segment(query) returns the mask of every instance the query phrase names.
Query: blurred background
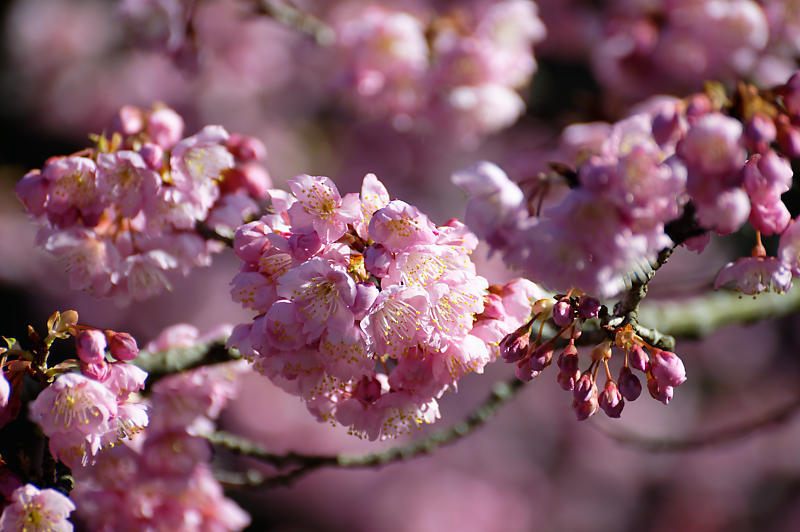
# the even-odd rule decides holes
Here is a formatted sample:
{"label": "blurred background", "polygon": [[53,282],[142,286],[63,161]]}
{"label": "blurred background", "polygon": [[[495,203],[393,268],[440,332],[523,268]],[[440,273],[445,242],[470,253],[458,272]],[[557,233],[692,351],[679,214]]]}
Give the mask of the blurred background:
{"label": "blurred background", "polygon": [[[0,321],[2,335],[24,337],[28,323],[39,327],[54,310],[77,309],[84,324],[132,332],[143,346],[168,325],[185,322],[204,330],[253,318],[231,301],[228,284],[240,265],[230,251],[216,256],[213,265],[175,283],[173,292],[125,308],[70,291],[65,274],[35,243],[36,230],[12,192],[17,179],[52,155],[66,155],[87,146],[89,133],[106,130],[120,105],[164,102],[185,116],[188,135],[209,123],[262,139],[268,150],[266,165],[276,188],[298,173],[331,176],[343,193],[356,191],[365,172],[375,172],[393,196],[417,205],[438,224],[463,215],[465,197],[448,181],[451,173],[481,159],[493,160],[518,181],[533,176],[561,157],[558,138],[569,123],[620,119],[636,103],[661,91],[681,97],[701,88],[703,80],[746,78],[767,86],[784,82],[797,64],[800,21],[796,2],[697,2],[541,0],[537,11],[547,33],[534,45],[536,68],[530,80],[514,87],[526,110],[508,128],[450,119],[420,125],[395,109],[373,111],[350,86],[347,47],[324,42],[261,13],[249,0],[15,0],[1,8],[0,121]],[[677,348],[689,375],[668,408],[646,396],[626,406],[621,421],[599,415],[577,423],[569,406],[572,398],[555,383],[555,371],[545,371],[478,432],[431,455],[373,470],[314,472],[289,488],[263,490],[233,489],[228,493],[254,517],[250,530],[301,531],[513,531],[536,530],[599,531],[800,531],[800,418],[792,415],[735,439],[684,452],[654,453],[609,436],[633,433],[652,439],[692,438],[719,428],[763,418],[800,395],[800,320],[794,315],[754,323],[724,327],[699,340],[679,339]],[[240,395],[223,417],[222,428],[257,439],[276,451],[371,453],[392,444],[357,441],[342,429],[316,423],[298,398],[285,394],[260,375],[243,376]],[[716,238],[701,257],[680,249],[654,280],[649,300],[689,299],[706,293],[721,265],[749,250],[752,234]],[[512,377],[513,367],[492,364],[484,375],[471,375],[441,401],[442,427],[455,423],[485,398],[494,382]],[[382,7],[411,13],[425,24],[444,13],[485,9],[491,2],[385,2]],[[367,8],[366,2],[328,2],[308,0],[292,4],[329,25]],[[479,272],[494,283],[514,277],[481,248],[476,254]],[[709,26],[715,8],[739,15],[735,20]],[[795,217],[800,211],[794,189],[784,199]]]}

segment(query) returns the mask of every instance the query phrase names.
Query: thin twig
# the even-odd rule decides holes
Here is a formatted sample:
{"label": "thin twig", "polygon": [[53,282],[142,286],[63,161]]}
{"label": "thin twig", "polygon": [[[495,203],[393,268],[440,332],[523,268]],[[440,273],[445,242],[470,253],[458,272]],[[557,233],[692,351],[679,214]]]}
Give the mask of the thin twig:
{"label": "thin twig", "polygon": [[732,442],[753,434],[758,430],[769,426],[782,424],[790,420],[800,410],[800,395],[786,404],[769,411],[755,419],[746,421],[736,425],[719,429],[708,433],[682,438],[659,438],[647,437],[628,432],[613,431],[596,424],[592,425],[608,437],[620,443],[645,452],[660,453],[693,451],[709,446]]}
{"label": "thin twig", "polygon": [[302,11],[282,0],[256,0],[256,6],[257,12],[263,15],[267,16],[284,25],[314,38],[319,45],[326,46],[331,45],[335,40],[335,33],[333,29],[321,20],[310,14]]}

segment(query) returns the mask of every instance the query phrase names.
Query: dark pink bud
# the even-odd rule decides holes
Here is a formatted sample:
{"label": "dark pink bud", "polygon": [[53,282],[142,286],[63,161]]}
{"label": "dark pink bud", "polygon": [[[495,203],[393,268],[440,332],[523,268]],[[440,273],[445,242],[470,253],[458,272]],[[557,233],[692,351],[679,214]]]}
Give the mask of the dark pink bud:
{"label": "dark pink bud", "polygon": [[651,396],[656,399],[667,405],[673,397],[673,387],[668,385],[661,385],[655,377],[648,376],[647,385],[648,390]]}
{"label": "dark pink bud", "polygon": [[749,150],[756,153],[762,153],[766,151],[771,143],[777,138],[777,129],[774,122],[770,117],[763,113],[757,112],[752,117],[745,127],[744,135],[745,143]]}
{"label": "dark pink bud", "polygon": [[563,370],[560,371],[557,376],[557,381],[560,386],[566,391],[570,391],[574,390],[575,385],[580,378],[581,375],[580,371],[576,369],[574,372],[567,372]]}
{"label": "dark pink bud", "polygon": [[535,349],[532,353],[530,358],[532,370],[540,371],[551,364],[553,353],[553,346],[552,342],[546,342]]}
{"label": "dark pink bud", "polygon": [[149,168],[155,171],[160,171],[164,164],[164,151],[162,147],[153,143],[144,143],[140,149],[139,152],[145,163]]}
{"label": "dark pink bud", "polygon": [[690,125],[692,124],[701,117],[711,112],[713,108],[713,104],[707,95],[700,93],[690,97],[686,112],[687,119]]}
{"label": "dark pink bud", "polygon": [[590,373],[587,371],[582,374],[576,384],[573,390],[573,394],[575,401],[581,403],[587,401],[592,395],[597,396],[597,389]]}
{"label": "dark pink bud", "polygon": [[519,380],[526,382],[530,381],[541,373],[541,371],[534,368],[532,364],[532,359],[529,358],[517,364],[515,371],[515,374]]}
{"label": "dark pink bud", "polygon": [[554,306],[552,311],[554,323],[560,327],[567,327],[572,324],[573,320],[571,302],[566,298],[561,298]]}
{"label": "dark pink bud", "polygon": [[564,372],[570,374],[578,370],[579,358],[574,344],[569,344],[559,356],[557,362],[559,369]]}
{"label": "dark pink bud", "polygon": [[351,310],[356,320],[359,320],[365,317],[372,306],[379,293],[378,288],[372,283],[361,282],[356,284],[356,293],[354,302],[352,306]]}
{"label": "dark pink bud", "polygon": [[800,130],[786,119],[785,115],[781,115],[778,122],[777,143],[784,155],[793,158],[800,156]]}
{"label": "dark pink bud", "polygon": [[40,170],[32,170],[25,175],[15,186],[15,192],[17,196],[29,212],[35,216],[39,216],[45,213],[45,204],[47,200],[48,185],[48,181],[40,175]]}
{"label": "dark pink bud", "polygon": [[76,349],[78,356],[83,363],[90,364],[97,364],[105,360],[105,350],[107,346],[106,336],[100,330],[94,329],[83,329],[75,336]]}
{"label": "dark pink bud", "polygon": [[600,304],[598,300],[592,297],[586,296],[582,296],[579,301],[578,306],[578,313],[581,319],[587,320],[598,317],[600,308]]}
{"label": "dark pink bud", "polygon": [[632,373],[629,367],[623,367],[620,371],[618,379],[618,388],[622,396],[629,401],[634,401],[640,396],[642,389],[641,383],[638,377]]}
{"label": "dark pink bud", "polygon": [[301,261],[305,261],[316,255],[323,247],[323,243],[319,235],[315,230],[308,233],[295,233],[290,236],[288,243],[290,252],[293,257]]}
{"label": "dark pink bud", "polygon": [[640,345],[634,344],[628,354],[628,361],[630,366],[641,371],[647,371],[649,362],[647,354]]}
{"label": "dark pink bud", "polygon": [[358,384],[354,396],[364,403],[371,403],[377,400],[381,395],[381,383],[375,378],[370,378],[364,375]]}
{"label": "dark pink bud", "polygon": [[675,354],[671,352],[658,350],[654,350],[651,370],[653,375],[662,386],[678,386],[686,380],[686,373],[684,365],[680,358]]}
{"label": "dark pink bud", "polygon": [[261,161],[266,157],[267,153],[266,147],[261,140],[257,138],[236,133],[232,133],[229,138],[227,145],[228,149],[235,157],[241,161]]}
{"label": "dark pink bud", "polygon": [[530,347],[530,335],[529,331],[520,332],[516,331],[505,336],[499,345],[501,356],[506,363],[513,363],[517,362],[525,357]]}
{"label": "dark pink bud", "polygon": [[128,333],[121,333],[109,330],[106,330],[105,333],[111,355],[118,360],[123,361],[131,361],[137,357],[139,350],[135,339]]}
{"label": "dark pink bud", "polygon": [[572,408],[578,420],[581,421],[586,419],[596,413],[598,409],[598,405],[597,392],[595,387],[594,394],[585,401],[573,401]]}
{"label": "dark pink bud", "polygon": [[790,78],[785,85],[779,88],[779,92],[783,100],[784,107],[785,107],[793,118],[800,118],[800,75],[796,73],[790,77]]}
{"label": "dark pink bud", "polygon": [[675,109],[669,109],[659,113],[653,118],[652,127],[653,137],[659,145],[664,145],[670,142],[676,141],[680,136],[682,132],[680,116]]}
{"label": "dark pink bud", "polygon": [[373,244],[366,248],[363,255],[365,268],[368,272],[378,278],[383,278],[388,274],[388,270],[392,260],[392,256],[390,251],[380,244]]}
{"label": "dark pink bud", "polygon": [[605,385],[603,393],[599,396],[599,407],[610,417],[615,418],[619,418],[624,407],[624,401],[616,383],[612,380],[608,380]]}

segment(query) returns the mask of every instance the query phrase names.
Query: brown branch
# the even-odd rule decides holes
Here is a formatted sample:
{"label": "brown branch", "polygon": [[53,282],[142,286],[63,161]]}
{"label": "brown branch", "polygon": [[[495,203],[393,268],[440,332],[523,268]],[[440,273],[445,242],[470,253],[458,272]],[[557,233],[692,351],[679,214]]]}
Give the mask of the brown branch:
{"label": "brown branch", "polygon": [[708,433],[682,438],[654,438],[642,436],[629,432],[613,431],[596,424],[592,425],[606,436],[624,445],[632,447],[645,452],[660,453],[693,451],[709,446],[732,442],[753,434],[759,429],[782,424],[790,420],[800,408],[800,395],[786,404],[769,411],[755,419],[746,421],[736,425],[715,430]]}
{"label": "brown branch", "polygon": [[313,37],[319,45],[326,46],[333,44],[336,37],[334,30],[324,22],[311,14],[302,11],[293,6],[288,2],[280,0],[256,0],[256,11],[260,14],[267,16],[280,23],[299,32]]}
{"label": "brown branch", "polygon": [[512,399],[524,386],[524,382],[514,378],[508,381],[496,383],[487,399],[463,420],[448,429],[433,432],[420,440],[406,445],[393,447],[381,452],[357,456],[339,455],[314,455],[291,452],[283,454],[274,453],[257,443],[228,433],[218,432],[205,437],[213,444],[223,448],[236,455],[257,459],[279,468],[294,468],[267,478],[258,478],[257,474],[248,474],[230,483],[234,485],[245,485],[250,488],[267,488],[279,486],[289,486],[304,475],[323,467],[356,468],[382,467],[389,464],[433,452],[441,446],[454,443],[489,421],[501,406]]}

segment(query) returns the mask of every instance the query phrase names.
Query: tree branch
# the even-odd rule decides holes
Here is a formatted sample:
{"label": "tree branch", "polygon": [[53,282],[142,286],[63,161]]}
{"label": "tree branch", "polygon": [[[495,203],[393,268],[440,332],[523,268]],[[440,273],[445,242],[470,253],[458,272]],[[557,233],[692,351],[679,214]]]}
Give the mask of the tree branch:
{"label": "tree branch", "polygon": [[606,436],[620,443],[637,449],[646,452],[658,453],[691,451],[712,445],[732,442],[752,434],[757,430],[774,425],[780,425],[790,420],[800,408],[800,395],[786,404],[769,411],[755,419],[732,426],[723,428],[704,434],[692,436],[685,438],[652,438],[639,435],[629,432],[613,431],[596,424],[592,425]]}
{"label": "tree branch", "polygon": [[319,45],[326,46],[333,44],[336,37],[334,30],[321,20],[314,16],[298,9],[287,2],[280,0],[256,0],[256,9],[258,13],[269,17],[282,24],[299,32],[313,37]]}
{"label": "tree branch", "polygon": [[278,486],[288,486],[306,474],[323,467],[357,468],[380,467],[392,463],[431,453],[441,446],[453,443],[464,437],[490,420],[501,406],[512,399],[526,383],[514,378],[508,381],[496,383],[490,395],[471,413],[465,419],[448,429],[434,432],[418,441],[405,445],[390,448],[384,451],[359,456],[337,455],[310,455],[291,452],[283,454],[274,453],[259,444],[225,432],[218,432],[205,437],[213,444],[222,447],[234,454],[257,459],[279,468],[297,466],[289,471],[266,478],[258,478],[258,474],[248,474],[232,483],[240,485],[244,484],[251,488],[266,488]]}

